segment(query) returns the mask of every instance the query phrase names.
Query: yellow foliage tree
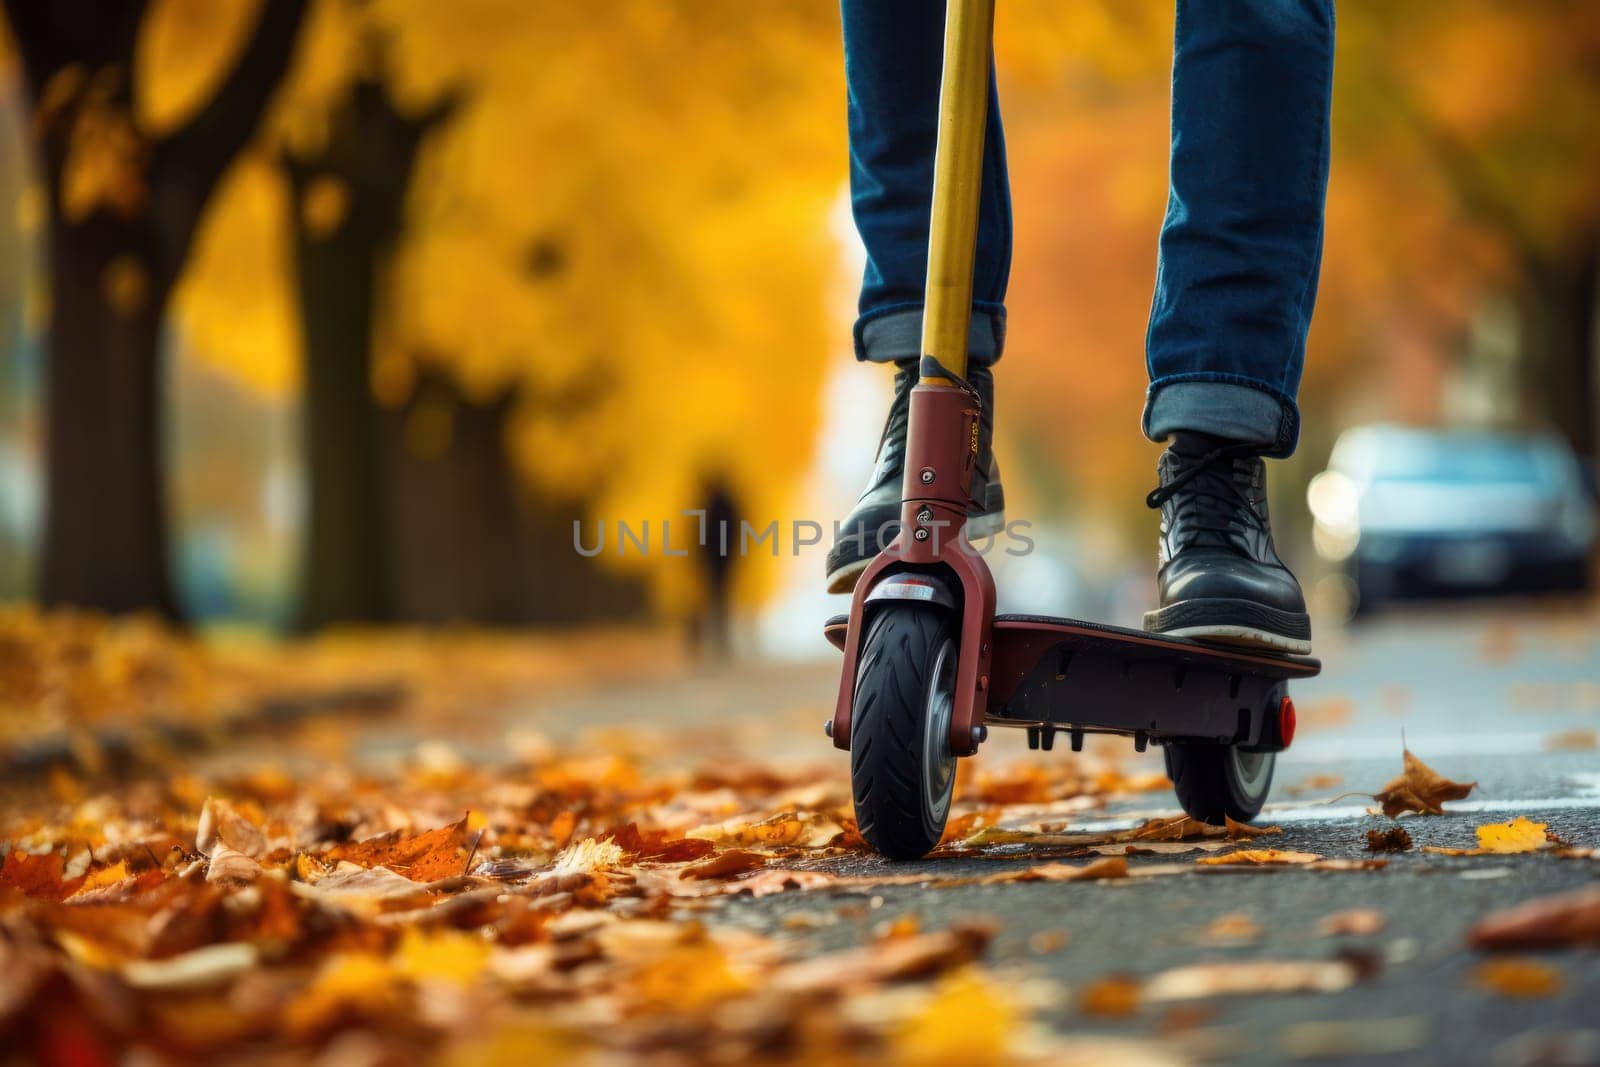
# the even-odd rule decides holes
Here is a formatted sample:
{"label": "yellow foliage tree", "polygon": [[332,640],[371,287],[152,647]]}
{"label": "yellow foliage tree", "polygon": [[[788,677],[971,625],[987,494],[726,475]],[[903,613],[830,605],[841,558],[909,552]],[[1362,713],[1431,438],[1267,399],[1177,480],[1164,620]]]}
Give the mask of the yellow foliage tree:
{"label": "yellow foliage tree", "polygon": [[[842,91],[835,13],[811,4],[617,0],[580,7],[480,0],[449,6],[394,0],[356,7],[330,0],[318,7],[272,129],[285,146],[314,146],[330,135],[330,117],[358,79],[379,79],[398,111],[417,115],[451,93],[461,104],[422,151],[373,330],[372,385],[381,402],[403,407],[420,376],[446,372],[470,401],[514,395],[506,443],[522,476],[535,494],[582,502],[586,517],[658,523],[698,504],[707,477],[730,479],[750,518],[782,516],[786,492],[810,461],[818,386],[830,339],[823,335],[822,294],[835,256],[825,222],[843,170]],[[262,387],[295,382],[296,345],[229,340],[228,322],[244,284],[256,292],[287,292],[286,263],[270,255],[227,267],[219,260],[246,235],[265,238],[265,167],[241,168],[212,222],[203,257],[185,284],[181,316],[212,356]],[[686,611],[698,595],[693,562],[662,559],[608,557],[613,564],[647,572],[661,608]],[[579,565],[566,530],[546,547],[551,566]],[[331,191],[317,214],[338,215],[339,192]]]}

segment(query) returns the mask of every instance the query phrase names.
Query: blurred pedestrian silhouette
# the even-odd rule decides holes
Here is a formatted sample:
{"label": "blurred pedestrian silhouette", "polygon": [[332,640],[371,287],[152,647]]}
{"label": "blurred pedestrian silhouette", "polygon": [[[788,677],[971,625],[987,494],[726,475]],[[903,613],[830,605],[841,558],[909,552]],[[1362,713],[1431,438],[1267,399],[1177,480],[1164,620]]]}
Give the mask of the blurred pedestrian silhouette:
{"label": "blurred pedestrian silhouette", "polygon": [[732,488],[722,474],[716,474],[706,479],[702,497],[705,516],[699,552],[699,562],[704,578],[704,601],[695,632],[696,642],[702,654],[711,659],[724,660],[731,654],[731,595],[734,572],[739,557],[741,510]]}

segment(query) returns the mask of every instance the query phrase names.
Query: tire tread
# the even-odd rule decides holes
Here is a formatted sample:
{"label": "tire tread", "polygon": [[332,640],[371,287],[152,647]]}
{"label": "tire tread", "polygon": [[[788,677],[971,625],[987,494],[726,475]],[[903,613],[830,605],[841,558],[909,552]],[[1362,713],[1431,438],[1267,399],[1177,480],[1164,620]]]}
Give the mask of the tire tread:
{"label": "tire tread", "polygon": [[1246,798],[1236,783],[1228,746],[1213,744],[1186,744],[1172,743],[1166,747],[1166,767],[1180,806],[1187,815],[1199,821],[1213,825],[1222,825],[1230,818],[1238,822],[1251,822],[1259,813],[1271,784],[1270,772],[1260,797]]}
{"label": "tire tread", "polygon": [[950,624],[942,613],[924,608],[900,608],[883,611],[872,620],[864,641],[852,716],[851,773],[858,831],[877,852],[890,859],[918,859],[937,845],[943,826],[931,826],[923,807],[922,779],[924,774],[921,749],[926,695],[937,651],[950,633]]}

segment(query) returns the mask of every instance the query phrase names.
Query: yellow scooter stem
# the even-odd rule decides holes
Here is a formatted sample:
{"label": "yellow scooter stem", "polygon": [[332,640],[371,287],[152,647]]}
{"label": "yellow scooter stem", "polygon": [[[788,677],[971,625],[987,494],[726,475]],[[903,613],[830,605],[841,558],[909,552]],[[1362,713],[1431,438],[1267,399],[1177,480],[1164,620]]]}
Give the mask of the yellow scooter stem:
{"label": "yellow scooter stem", "polygon": [[[994,0],[949,0],[946,16],[944,51],[921,350],[955,375],[966,377],[973,271],[978,222],[991,63]],[[951,386],[949,379],[937,376],[920,378],[923,385]]]}

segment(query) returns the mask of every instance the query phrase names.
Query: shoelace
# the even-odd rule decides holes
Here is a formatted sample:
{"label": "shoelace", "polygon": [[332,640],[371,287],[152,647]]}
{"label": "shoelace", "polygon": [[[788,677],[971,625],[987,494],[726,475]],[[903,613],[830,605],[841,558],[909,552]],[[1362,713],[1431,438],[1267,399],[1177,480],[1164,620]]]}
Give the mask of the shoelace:
{"label": "shoelace", "polygon": [[1188,499],[1180,501],[1177,519],[1181,519],[1197,533],[1213,535],[1208,539],[1223,547],[1232,547],[1229,530],[1241,509],[1250,515],[1253,525],[1261,529],[1263,524],[1250,500],[1234,481],[1234,460],[1259,454],[1259,447],[1248,443],[1230,443],[1215,448],[1197,457],[1188,457],[1174,453],[1179,462],[1179,468],[1171,481],[1154,489],[1147,495],[1146,502],[1151,509],[1158,509],[1185,487],[1199,479]]}
{"label": "shoelace", "polygon": [[982,397],[976,386],[966,379],[956,375],[931,355],[922,355],[920,363],[920,377],[945,378],[963,391],[975,405],[982,406]]}
{"label": "shoelace", "polygon": [[947,378],[968,395],[974,404],[982,407],[982,395],[974,384],[966,379],[956,376],[931,356],[923,356],[920,362],[908,360],[896,362],[895,392],[879,445],[881,451],[883,443],[895,436],[904,437],[909,415],[909,395],[922,376],[930,375]]}
{"label": "shoelace", "polygon": [[916,363],[911,361],[897,362],[897,368],[894,384],[894,394],[879,444],[880,452],[884,443],[892,438],[898,437],[903,439],[909,413],[909,393],[918,381],[918,368]]}

